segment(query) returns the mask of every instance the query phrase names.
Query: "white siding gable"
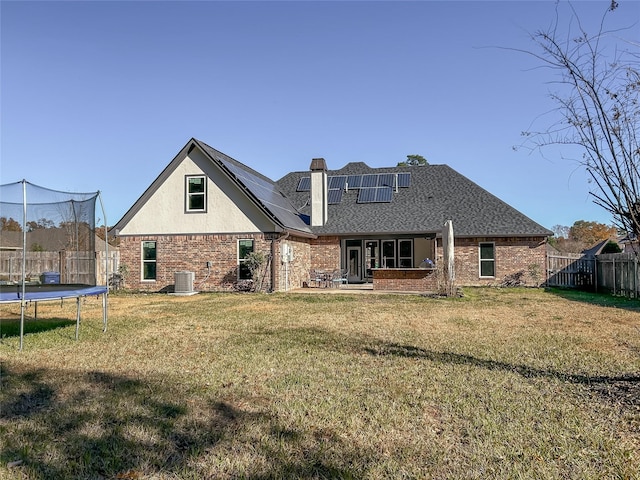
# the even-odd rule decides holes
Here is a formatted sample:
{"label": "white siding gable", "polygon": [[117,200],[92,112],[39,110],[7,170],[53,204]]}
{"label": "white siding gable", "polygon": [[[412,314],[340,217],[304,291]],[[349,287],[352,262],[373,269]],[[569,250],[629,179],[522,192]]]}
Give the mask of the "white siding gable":
{"label": "white siding gable", "polygon": [[[188,234],[208,233],[213,234],[222,234],[271,232],[280,230],[216,164],[212,163],[198,148],[194,148],[183,160],[176,159],[179,163],[155,189],[121,230],[119,235]],[[206,212],[198,212],[186,213],[185,198],[186,175],[207,175],[207,199]]]}

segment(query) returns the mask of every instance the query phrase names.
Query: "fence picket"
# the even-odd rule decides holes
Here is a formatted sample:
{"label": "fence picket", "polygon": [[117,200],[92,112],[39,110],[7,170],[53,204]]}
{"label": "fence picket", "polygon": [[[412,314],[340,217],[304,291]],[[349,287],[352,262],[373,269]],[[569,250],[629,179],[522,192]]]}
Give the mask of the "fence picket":
{"label": "fence picket", "polygon": [[[61,274],[60,282],[65,283],[92,284],[105,285],[106,281],[107,261],[109,273],[116,272],[119,264],[119,254],[117,250],[109,251],[109,259],[106,258],[106,252],[100,251],[94,254],[90,252],[26,252],[26,281],[35,282],[41,281],[41,277],[44,272],[56,272]],[[0,251],[0,283],[20,283],[22,275],[22,251]]]}
{"label": "fence picket", "polygon": [[617,253],[613,254],[602,254],[592,257],[577,254],[569,255],[547,255],[547,286],[565,287],[601,291],[633,298],[640,297],[639,287],[640,283],[638,261],[634,253]]}

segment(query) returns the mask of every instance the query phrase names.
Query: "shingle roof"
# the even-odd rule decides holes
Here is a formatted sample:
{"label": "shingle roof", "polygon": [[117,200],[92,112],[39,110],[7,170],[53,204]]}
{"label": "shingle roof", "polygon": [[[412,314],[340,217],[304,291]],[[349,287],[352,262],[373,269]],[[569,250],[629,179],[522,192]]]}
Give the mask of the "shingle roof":
{"label": "shingle roof", "polygon": [[238,161],[198,140],[193,139],[208,156],[220,166],[245,189],[258,205],[276,221],[286,229],[294,230],[308,234],[312,233],[305,220],[279,188],[275,182]]}
{"label": "shingle roof", "polygon": [[[343,192],[341,202],[328,205],[328,222],[324,226],[310,228],[317,235],[384,234],[440,232],[446,220],[453,220],[455,236],[549,236],[553,233],[446,165],[429,165],[413,167],[372,168],[361,162],[350,163],[338,170],[328,170],[328,176],[394,173],[410,173],[410,186],[393,192],[391,201],[387,203],[358,203],[358,191],[353,189]],[[280,189],[292,202],[301,214],[310,215],[309,191],[297,191],[299,179],[310,175],[309,171],[289,173],[276,182]]]}

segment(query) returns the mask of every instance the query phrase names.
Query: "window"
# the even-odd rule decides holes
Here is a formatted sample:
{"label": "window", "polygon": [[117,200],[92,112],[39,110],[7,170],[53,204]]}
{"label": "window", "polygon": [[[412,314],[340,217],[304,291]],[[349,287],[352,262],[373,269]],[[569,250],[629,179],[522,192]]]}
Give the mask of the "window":
{"label": "window", "polygon": [[206,211],[206,178],[203,174],[199,176],[186,176],[186,212],[202,212]]}
{"label": "window", "polygon": [[412,240],[406,240],[398,240],[398,248],[399,264],[400,268],[413,268],[413,244]]}
{"label": "window", "polygon": [[386,240],[382,242],[382,250],[383,268],[396,268],[395,255],[395,240]]}
{"label": "window", "polygon": [[238,279],[241,280],[251,279],[252,277],[251,272],[249,268],[246,263],[247,256],[254,251],[254,240],[238,240]]}
{"label": "window", "polygon": [[143,241],[142,244],[142,280],[156,280],[156,267],[157,263],[156,248],[156,241]]}
{"label": "window", "polygon": [[479,247],[480,259],[480,277],[495,277],[495,245],[492,243],[480,243]]}

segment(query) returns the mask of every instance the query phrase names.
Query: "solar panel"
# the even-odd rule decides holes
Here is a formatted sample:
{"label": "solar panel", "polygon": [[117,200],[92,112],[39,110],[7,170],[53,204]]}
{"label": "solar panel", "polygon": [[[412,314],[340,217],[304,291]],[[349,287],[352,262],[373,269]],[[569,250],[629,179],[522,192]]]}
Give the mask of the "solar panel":
{"label": "solar panel", "polygon": [[347,178],[347,177],[343,175],[341,176],[332,176],[328,177],[328,189],[344,189]]}
{"label": "solar panel", "polygon": [[395,175],[393,174],[379,174],[378,177],[377,186],[381,187],[382,186],[394,187],[394,179]]}
{"label": "solar panel", "polygon": [[338,204],[341,202],[342,198],[343,190],[341,189],[332,189],[328,191],[328,199],[327,197],[328,204]]}
{"label": "solar panel", "polygon": [[388,203],[392,201],[393,192],[393,188],[386,186],[382,187],[360,188],[357,203]]}
{"label": "solar panel", "polygon": [[361,188],[373,187],[377,187],[378,175],[372,174],[365,174],[367,175],[362,175],[362,181]]}
{"label": "solar panel", "polygon": [[370,203],[375,202],[375,195],[376,193],[374,188],[362,188],[359,190],[357,202],[360,203]]}
{"label": "solar panel", "polygon": [[408,188],[410,185],[410,173],[399,173],[398,176],[398,187],[403,188]]}
{"label": "solar panel", "polygon": [[359,189],[362,185],[362,175],[349,175],[347,178],[347,182],[348,188]]}
{"label": "solar panel", "polygon": [[261,203],[288,226],[299,226],[301,221],[298,213],[286,197],[284,197],[274,184],[270,183],[256,174],[246,170],[224,158],[220,158],[223,164],[256,196]]}
{"label": "solar panel", "polygon": [[375,189],[376,191],[376,197],[375,201],[377,202],[386,203],[391,202],[393,193],[393,189],[390,187],[379,187]]}
{"label": "solar panel", "polygon": [[310,186],[311,182],[310,181],[310,177],[304,177],[300,178],[299,183],[297,189],[298,192],[309,191],[310,191]]}

